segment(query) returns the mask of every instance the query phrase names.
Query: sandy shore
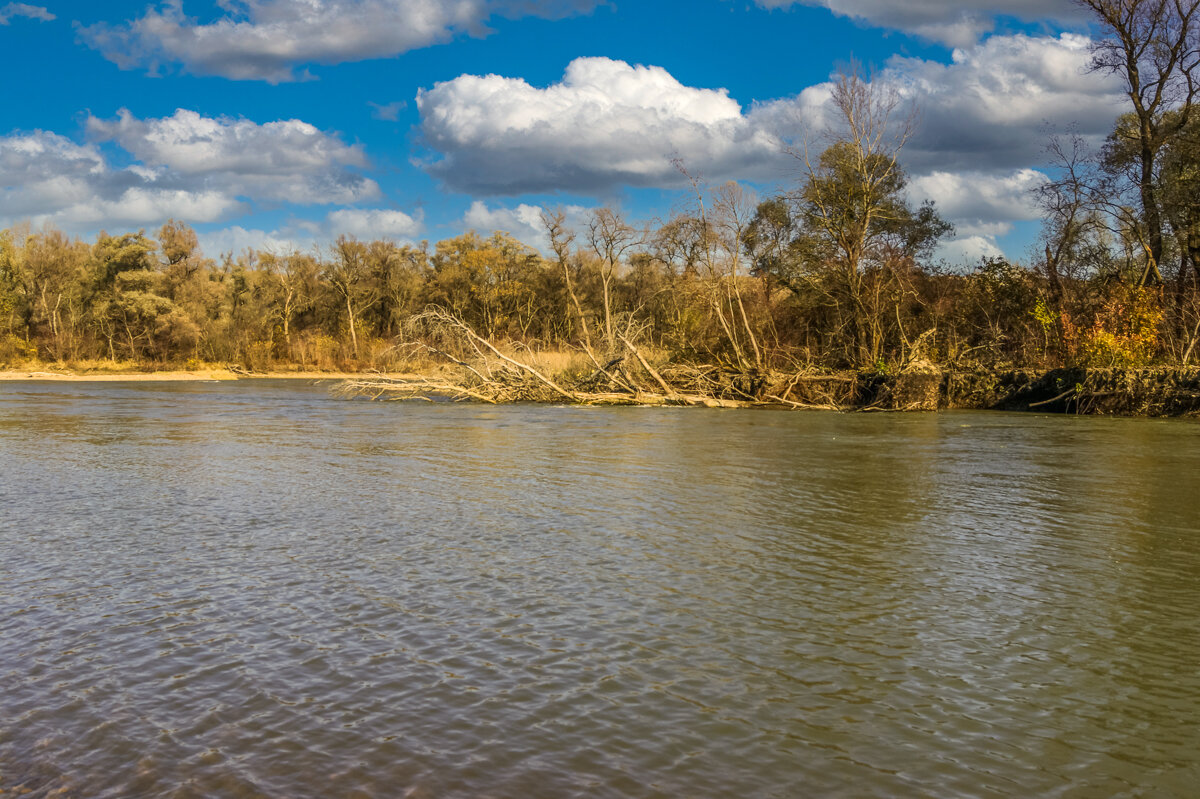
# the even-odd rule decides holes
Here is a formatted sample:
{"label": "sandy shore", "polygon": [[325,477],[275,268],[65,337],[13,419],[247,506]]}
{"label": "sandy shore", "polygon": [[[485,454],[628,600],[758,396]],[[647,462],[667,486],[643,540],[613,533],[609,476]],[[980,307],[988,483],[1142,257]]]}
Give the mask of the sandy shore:
{"label": "sandy shore", "polygon": [[306,372],[274,372],[248,375],[221,369],[209,370],[144,372],[75,372],[67,370],[14,370],[0,371],[0,381],[56,381],[89,382],[201,381],[256,379],[283,379],[334,380],[347,379],[360,376],[350,373]]}

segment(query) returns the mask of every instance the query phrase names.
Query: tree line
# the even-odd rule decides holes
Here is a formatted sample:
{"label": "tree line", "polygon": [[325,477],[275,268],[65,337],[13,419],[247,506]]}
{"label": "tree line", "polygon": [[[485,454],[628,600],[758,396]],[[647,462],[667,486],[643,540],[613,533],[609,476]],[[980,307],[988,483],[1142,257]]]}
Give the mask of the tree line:
{"label": "tree line", "polygon": [[1095,44],[1093,68],[1122,79],[1130,105],[1098,150],[1070,133],[1050,139],[1055,178],[1037,190],[1045,221],[1039,251],[1024,264],[989,257],[969,267],[936,262],[936,244],[953,231],[932,204],[910,204],[900,154],[914,124],[897,95],[851,71],[837,81],[832,98],[841,126],[822,146],[794,150],[802,177],[790,190],[762,199],[740,183],[696,188],[691,205],[665,219],[637,224],[612,208],[597,208],[572,226],[561,211],[542,215],[548,247],[544,255],[504,233],[466,234],[430,245],[340,237],[330,246],[309,252],[248,251],[215,259],[205,257],[190,226],[172,219],[158,231],[100,235],[90,244],[51,228],[14,227],[0,232],[0,363],[114,361],[146,365],[233,364],[246,368],[402,369],[413,350],[396,345],[425,335],[412,323],[437,307],[487,340],[524,348],[585,350],[597,361],[632,341],[667,358],[745,373],[792,369],[895,369],[917,358],[945,364],[1032,368],[1079,364],[1128,366],[1192,361],[1200,331],[1200,119],[1193,112],[1200,79],[1200,13],[1196,0],[1081,0],[1108,33]]}

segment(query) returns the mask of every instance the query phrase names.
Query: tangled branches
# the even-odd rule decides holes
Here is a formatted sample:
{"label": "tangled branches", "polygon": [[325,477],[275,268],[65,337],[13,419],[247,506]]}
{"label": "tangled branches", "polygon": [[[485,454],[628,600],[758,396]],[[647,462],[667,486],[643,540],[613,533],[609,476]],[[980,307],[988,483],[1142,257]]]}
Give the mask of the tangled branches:
{"label": "tangled branches", "polygon": [[670,380],[657,370],[632,341],[633,331],[629,329],[613,334],[621,349],[602,357],[585,347],[592,370],[583,376],[551,375],[525,360],[506,353],[456,316],[440,308],[432,308],[413,318],[408,334],[415,340],[409,346],[433,356],[447,366],[435,376],[374,377],[349,381],[341,387],[344,394],[396,398],[427,398],[432,395],[497,404],[517,402],[554,402],[589,405],[667,405],[721,407],[745,407],[768,404],[752,392],[732,389],[734,382],[703,377],[704,370],[677,368],[670,373]]}
{"label": "tangled branches", "polygon": [[436,358],[442,367],[434,373],[394,377],[382,376],[347,381],[340,390],[346,395],[398,399],[431,399],[431,395],[489,403],[544,402],[587,405],[693,406],[730,408],[771,407],[795,409],[936,410],[940,401],[942,372],[923,360],[914,361],[898,373],[814,373],[805,369],[790,373],[695,364],[672,364],[656,367],[635,343],[639,332],[633,320],[625,320],[623,329],[614,330],[614,348],[600,356],[589,346],[582,347],[589,366],[555,371],[535,365],[536,358],[507,353],[456,316],[440,308],[432,308],[415,317],[407,332],[413,342],[403,346]]}

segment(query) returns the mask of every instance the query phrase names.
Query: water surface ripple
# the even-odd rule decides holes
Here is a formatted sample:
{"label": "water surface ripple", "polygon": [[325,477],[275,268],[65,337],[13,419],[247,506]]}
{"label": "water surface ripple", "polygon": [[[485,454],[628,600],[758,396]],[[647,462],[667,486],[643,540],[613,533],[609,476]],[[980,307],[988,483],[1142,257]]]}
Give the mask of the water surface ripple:
{"label": "water surface ripple", "polygon": [[327,386],[243,381],[217,384],[0,384],[0,793],[20,787],[33,797],[780,797],[825,796],[1029,797],[1195,796],[1200,770],[1200,425],[1186,422],[958,413],[901,416],[369,403],[331,398]]}

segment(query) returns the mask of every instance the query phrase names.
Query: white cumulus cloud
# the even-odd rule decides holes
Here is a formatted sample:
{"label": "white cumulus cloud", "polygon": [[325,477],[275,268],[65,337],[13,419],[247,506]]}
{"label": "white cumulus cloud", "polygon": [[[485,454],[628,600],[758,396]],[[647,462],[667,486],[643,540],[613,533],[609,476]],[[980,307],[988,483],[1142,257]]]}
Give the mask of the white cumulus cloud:
{"label": "white cumulus cloud", "polygon": [[763,177],[769,164],[781,162],[783,149],[782,135],[763,122],[778,120],[762,108],[745,112],[725,91],[684,86],[661,67],[631,65],[606,58],[577,58],[568,66],[561,82],[539,89],[518,78],[464,75],[417,94],[424,142],[440,156],[425,163],[426,169],[453,189],[500,195],[563,189],[603,193],[621,186],[658,186],[679,184],[683,178],[671,161],[676,158],[708,179]]}
{"label": "white cumulus cloud", "polygon": [[327,217],[327,226],[333,236],[344,234],[361,239],[399,238],[410,239],[414,238],[422,233],[423,225],[420,213],[415,216],[397,210],[381,209],[341,209],[330,213]]}
{"label": "white cumulus cloud", "polygon": [[[903,157],[906,167],[917,173],[935,170],[1016,170],[1042,161],[1048,131],[1072,128],[1097,144],[1107,135],[1126,102],[1119,80],[1090,71],[1090,39],[1079,35],[1063,34],[1057,37],[993,36],[975,47],[955,49],[949,62],[894,56],[873,80],[881,91],[895,91],[916,116],[916,127],[904,150]],[[831,126],[837,133],[837,113],[830,103],[833,82],[810,87],[801,94],[805,102],[793,101],[808,130],[820,132]]]}
{"label": "white cumulus cloud", "polygon": [[[1039,37],[1025,35],[993,36],[972,47],[955,49],[949,63],[896,56],[873,78],[881,90],[891,88],[917,112],[917,125],[900,158],[911,177],[910,192],[915,199],[935,199],[942,215],[954,223],[960,235],[996,248],[995,237],[1010,232],[1014,223],[1039,217],[1030,191],[1047,178],[1037,168],[1045,162],[1048,133],[1072,128],[1096,145],[1107,135],[1125,103],[1118,80],[1089,71],[1090,40],[1077,34]],[[837,118],[829,102],[831,82],[806,89],[807,101],[801,113],[809,128],[823,129]]]}
{"label": "white cumulus cloud", "polygon": [[994,174],[975,172],[954,172],[937,171],[915,177],[909,184],[910,195],[919,200],[933,200],[944,217],[954,220],[958,233],[993,236],[1009,232],[1012,222],[1032,220],[1041,217],[1034,198],[1034,190],[1048,180],[1046,175],[1032,168],[1025,168],[1006,174]]}
{"label": "white cumulus cloud", "polygon": [[55,179],[69,180],[76,179],[85,179],[106,170],[105,160],[96,147],[89,145],[81,145],[55,133],[43,131],[36,131],[26,134],[18,134],[0,138],[0,189],[10,191]]}
{"label": "white cumulus cloud", "polygon": [[[548,255],[551,251],[548,234],[542,222],[542,214],[548,210],[544,206],[521,203],[512,207],[499,206],[489,207],[485,202],[476,200],[460,220],[463,226],[485,236],[498,231],[508,233],[519,241]],[[567,228],[579,232],[585,229],[589,209],[576,205],[569,205],[564,207],[552,209],[550,213],[563,211]]]}
{"label": "white cumulus cloud", "polygon": [[224,217],[238,209],[241,205],[237,200],[217,191],[195,191],[132,187],[111,199],[100,197],[87,198],[60,209],[54,217],[72,226],[143,225],[172,217],[199,222],[208,222]]}
{"label": "white cumulus cloud", "polygon": [[163,64],[180,63],[190,73],[246,80],[263,80],[275,83],[297,79],[296,66],[311,63],[328,64],[388,57],[450,40],[461,34],[484,35],[487,20],[495,15],[554,17],[593,9],[599,0],[219,0],[227,15],[205,25],[186,15],[183,0],[167,0],[157,9],[148,9],[143,17],[119,25],[99,24],[80,29],[84,41],[122,68],[148,67],[152,70]]}
{"label": "white cumulus cloud", "polygon": [[[248,208],[248,203],[331,205],[367,201],[380,196],[378,184],[353,170],[367,165],[360,147],[350,145],[297,119],[260,124],[245,119],[210,118],[182,109],[168,118],[140,120],[123,110],[115,120],[89,119],[87,127],[93,141],[81,144],[51,131],[34,131],[0,136],[0,225],[26,219],[51,222],[75,232],[109,226],[153,226],[172,216],[197,224],[218,221]],[[114,166],[100,147],[110,141],[122,150],[120,161],[132,161],[127,166]],[[379,221],[396,226],[399,220],[385,216]]]}
{"label": "white cumulus cloud", "polygon": [[229,227],[198,233],[198,241],[201,251],[208,257],[216,258],[226,254],[236,257],[251,249],[279,254],[312,251],[317,246],[315,240],[311,235],[301,231],[278,230],[270,231],[233,225]]}
{"label": "white cumulus cloud", "polygon": [[[743,108],[724,91],[684,86],[664,70],[600,58],[580,58],[570,64],[562,81],[541,89],[517,78],[465,75],[418,94],[423,142],[435,153],[423,166],[455,190],[494,195],[560,191],[598,195],[626,187],[672,187],[683,181],[670,159],[677,157],[712,183],[726,178],[786,180],[795,176],[800,163],[783,154],[786,139],[801,125],[815,145],[838,117],[830,106],[831,82],[807,87],[794,96]],[[993,36],[976,45],[955,50],[949,62],[896,57],[873,79],[918,109],[917,129],[900,156],[911,177],[913,199],[935,199],[943,216],[955,223],[961,235],[992,241],[1012,229],[1013,223],[1038,218],[1030,191],[1046,178],[1036,167],[1045,160],[1046,130],[1074,128],[1096,142],[1104,137],[1123,106],[1121,87],[1114,79],[1088,71],[1090,40],[1074,33],[1055,36]],[[534,206],[493,209],[477,201],[463,222],[479,229],[508,229],[532,237]]]}
{"label": "white cumulus cloud", "polygon": [[211,221],[237,210],[241,204],[236,198],[220,191],[198,187],[189,189],[159,185],[135,168],[118,169],[111,167],[93,144],[78,144],[53,132],[36,131],[0,137],[0,222],[7,225],[23,219],[55,223],[72,229],[113,224],[144,224],[175,216],[199,222]]}
{"label": "white cumulus cloud", "polygon": [[996,16],[1010,16],[1025,20],[1079,21],[1085,15],[1069,0],[946,0],[817,0],[756,0],[757,5],[766,8],[786,8],[797,4],[828,8],[834,15],[851,18],[870,25],[904,31],[955,47],[969,46],[994,29]]}
{"label": "white cumulus cloud", "polygon": [[1089,71],[1089,38],[1065,33],[1059,37],[993,36],[977,47],[954,50],[950,64],[911,58],[893,58],[880,78],[895,85],[916,104],[920,115],[919,126],[905,153],[906,162],[914,169],[970,169],[993,168],[1018,169],[1038,162],[1043,156],[1047,127],[1060,130],[1072,126],[1097,141],[1107,134],[1125,102],[1120,83],[1111,77]]}
{"label": "white cumulus cloud", "polygon": [[1001,258],[1006,255],[997,244],[992,236],[982,235],[971,235],[952,239],[941,242],[934,253],[934,258],[955,265],[973,264],[977,263],[983,258]]}
{"label": "white cumulus cloud", "polygon": [[162,179],[206,184],[237,195],[298,203],[349,203],[376,197],[380,193],[376,183],[347,168],[367,166],[361,147],[346,145],[338,138],[297,119],[260,124],[244,119],[206,117],[189,110],[179,109],[170,117],[142,121],[123,109],[116,120],[88,119],[88,133],[96,139],[115,142],[147,166],[162,170]]}
{"label": "white cumulus cloud", "polygon": [[490,209],[483,201],[475,201],[464,215],[463,220],[464,225],[481,233],[500,231],[507,232],[524,241],[534,238],[542,233],[542,221],[543,207],[523,203],[511,208],[498,207]]}
{"label": "white cumulus cloud", "polygon": [[[558,190],[598,194],[626,186],[677,186],[682,178],[671,162],[674,157],[709,180],[781,178],[796,166],[783,156],[785,141],[801,127],[819,134],[837,116],[829,109],[830,83],[807,87],[794,96],[743,108],[723,90],[686,87],[659,66],[636,66],[604,58],[580,58],[569,64],[562,81],[541,89],[515,77],[463,75],[418,93],[423,143],[436,154],[424,161],[425,169],[454,189],[481,194],[516,194]],[[954,50],[950,62],[894,57],[874,80],[894,88],[918,109],[919,124],[904,153],[904,164],[916,175],[938,170],[1011,173],[1041,161],[1047,129],[1074,127],[1096,140],[1103,137],[1124,105],[1120,85],[1115,79],[1089,71],[1089,39],[1065,33],[1058,37],[994,36],[973,47]]]}
{"label": "white cumulus cloud", "polygon": [[394,209],[340,209],[328,213],[323,221],[293,220],[272,231],[235,225],[199,233],[198,237],[202,250],[211,257],[223,254],[239,255],[250,249],[280,254],[292,252],[315,252],[342,234],[363,240],[391,239],[412,241],[423,231],[423,216],[420,212],[409,214]]}

